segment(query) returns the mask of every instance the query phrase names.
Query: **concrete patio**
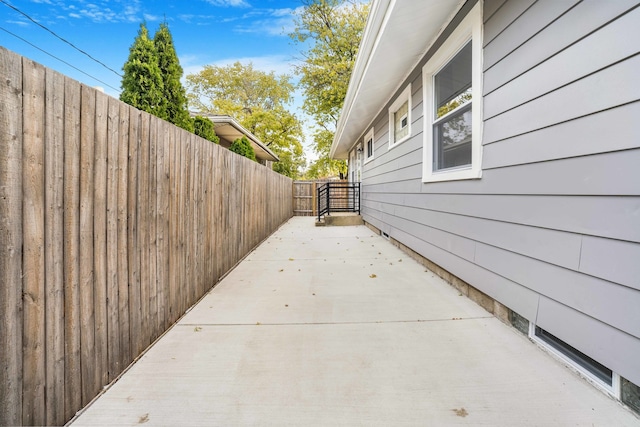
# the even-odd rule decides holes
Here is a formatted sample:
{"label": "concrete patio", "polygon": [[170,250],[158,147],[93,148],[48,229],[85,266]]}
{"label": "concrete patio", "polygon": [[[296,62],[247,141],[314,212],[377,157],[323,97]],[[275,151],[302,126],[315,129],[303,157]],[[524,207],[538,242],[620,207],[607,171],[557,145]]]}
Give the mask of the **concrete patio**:
{"label": "concrete patio", "polygon": [[294,217],[256,249],[139,359],[124,375],[71,422],[75,426],[105,425],[220,426],[257,425],[334,426],[547,425],[623,426],[639,425],[640,419],[532,344],[525,336],[504,324],[365,226],[315,228],[313,217]]}

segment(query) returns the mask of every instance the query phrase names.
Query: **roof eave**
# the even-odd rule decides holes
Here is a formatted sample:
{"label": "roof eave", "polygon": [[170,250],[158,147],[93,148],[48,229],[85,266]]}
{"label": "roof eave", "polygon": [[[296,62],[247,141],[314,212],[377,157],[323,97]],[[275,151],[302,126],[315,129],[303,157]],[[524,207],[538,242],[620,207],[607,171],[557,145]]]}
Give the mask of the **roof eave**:
{"label": "roof eave", "polygon": [[[401,85],[411,72],[416,67],[452,17],[467,0],[423,0],[418,2],[414,0],[374,0],[371,9],[343,106],[330,152],[331,158],[346,159],[351,148],[368,129],[375,118],[398,90],[402,90]],[[422,31],[410,31],[419,27]]]}
{"label": "roof eave", "polygon": [[232,117],[227,115],[216,115],[201,113],[200,115],[209,119],[215,124],[227,124],[233,127],[248,138],[252,143],[256,145],[262,150],[271,158],[262,159],[276,162],[280,161],[279,157],[268,148],[268,146],[261,141]]}

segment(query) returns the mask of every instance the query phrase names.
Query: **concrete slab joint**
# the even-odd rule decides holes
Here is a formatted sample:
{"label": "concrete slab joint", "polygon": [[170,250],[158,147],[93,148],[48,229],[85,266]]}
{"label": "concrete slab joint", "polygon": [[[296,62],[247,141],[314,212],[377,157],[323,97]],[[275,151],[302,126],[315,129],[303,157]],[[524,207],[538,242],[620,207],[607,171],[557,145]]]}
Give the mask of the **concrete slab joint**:
{"label": "concrete slab joint", "polygon": [[[294,217],[252,252],[137,361],[117,382],[81,413],[72,425],[221,425],[301,425],[308,426],[347,425],[387,426],[394,425],[638,425],[638,418],[514,332],[496,318],[518,319],[511,311],[457,278],[457,286],[446,285],[426,260],[418,261],[365,226],[315,228],[313,217]],[[625,382],[625,398],[630,407],[638,401],[638,388]],[[467,289],[481,305],[461,296],[461,289]],[[490,306],[493,316],[484,309]]]}

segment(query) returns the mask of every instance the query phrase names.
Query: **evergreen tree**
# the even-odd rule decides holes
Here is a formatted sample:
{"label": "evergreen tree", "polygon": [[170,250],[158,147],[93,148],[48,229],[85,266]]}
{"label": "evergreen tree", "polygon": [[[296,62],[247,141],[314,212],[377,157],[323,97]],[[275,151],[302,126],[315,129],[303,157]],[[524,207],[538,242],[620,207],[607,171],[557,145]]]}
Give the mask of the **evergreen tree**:
{"label": "evergreen tree", "polygon": [[212,142],[219,144],[219,137],[216,135],[213,122],[209,119],[201,116],[196,116],[193,120],[194,133],[199,136]]}
{"label": "evergreen tree", "polygon": [[233,152],[248,158],[254,161],[256,161],[255,153],[253,148],[251,145],[249,140],[244,136],[243,137],[234,141],[230,147],[229,150]]}
{"label": "evergreen tree", "polygon": [[139,32],[130,49],[130,53],[127,62],[123,65],[124,74],[122,82],[122,92],[120,96],[120,100],[139,109],[164,119],[167,119],[166,100],[163,94],[163,81],[160,69],[158,65],[158,56],[153,42],[150,38],[145,23],[141,23]]}
{"label": "evergreen tree", "polygon": [[158,57],[158,63],[163,82],[163,95],[166,102],[166,119],[170,122],[186,130],[193,131],[193,122],[189,116],[186,92],[181,82],[183,71],[178,59],[169,28],[166,22],[161,24],[159,28],[156,32],[153,40]]}

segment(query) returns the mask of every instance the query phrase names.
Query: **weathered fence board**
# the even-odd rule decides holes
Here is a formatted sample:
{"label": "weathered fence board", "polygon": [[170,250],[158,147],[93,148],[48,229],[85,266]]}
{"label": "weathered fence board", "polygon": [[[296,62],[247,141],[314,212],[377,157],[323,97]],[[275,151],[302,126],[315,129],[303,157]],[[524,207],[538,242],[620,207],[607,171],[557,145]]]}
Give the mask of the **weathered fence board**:
{"label": "weathered fence board", "polygon": [[45,386],[45,356],[43,351],[45,344],[44,221],[44,166],[45,68],[24,58],[23,63],[23,193],[23,302],[24,313],[23,356],[23,424],[37,425],[46,423],[44,384]]}
{"label": "weathered fence board", "polygon": [[108,350],[107,306],[108,302],[107,291],[107,210],[108,140],[108,97],[100,92],[96,92],[95,127],[94,200],[93,236],[94,254],[94,309],[96,366],[94,370],[94,376],[95,386],[99,388],[103,384],[107,383],[109,370],[108,359]]}
{"label": "weathered fence board", "polygon": [[80,243],[79,231],[80,215],[80,187],[79,182],[80,170],[80,86],[73,80],[65,77],[64,140],[64,250],[65,335],[65,418],[71,417],[82,404],[80,389],[81,389],[80,322],[80,302],[79,297],[80,267],[79,263]]}
{"label": "weathered fence board", "polygon": [[292,215],[292,181],[249,160],[12,53],[0,48],[0,175],[0,339],[0,425],[63,425],[107,384],[115,379],[137,356],[213,286],[230,268]]}
{"label": "weathered fence board", "polygon": [[0,425],[22,425],[22,366],[23,362],[22,343],[23,320],[22,297],[22,252],[23,240],[22,217],[22,153],[23,145],[22,86],[22,62],[21,57],[0,47],[0,73],[3,77],[0,86],[0,181],[0,234],[0,321],[2,325],[0,329],[0,358],[2,365],[0,372]]}
{"label": "weathered fence board", "polygon": [[96,379],[93,374],[96,363],[95,341],[94,292],[94,247],[93,243],[94,229],[94,207],[93,203],[94,191],[94,158],[95,136],[95,90],[82,85],[81,92],[80,159],[80,251],[79,255],[80,275],[79,295],[80,299],[80,332],[81,352],[82,404],[86,405],[99,390],[99,385],[95,383]]}
{"label": "weathered fence board", "polygon": [[61,425],[65,422],[64,403],[65,368],[64,359],[65,354],[64,317],[64,276],[63,261],[60,255],[64,251],[63,240],[64,229],[63,216],[64,132],[64,76],[48,69],[46,73],[45,140],[45,225],[46,315],[45,319],[46,337],[45,349],[46,365],[46,386],[45,390],[47,425]]}
{"label": "weathered fence board", "polygon": [[107,165],[106,188],[107,193],[106,200],[106,255],[107,275],[106,279],[107,309],[107,340],[108,380],[114,380],[123,367],[121,355],[119,310],[118,259],[118,181],[119,168],[118,164],[119,156],[120,105],[118,101],[112,98],[108,100],[107,123]]}
{"label": "weathered fence board", "polygon": [[119,104],[119,148],[118,152],[117,203],[117,250],[118,315],[119,319],[120,359],[119,363],[122,368],[126,367],[131,360],[129,320],[128,251],[128,178],[129,119],[130,109],[127,105]]}

